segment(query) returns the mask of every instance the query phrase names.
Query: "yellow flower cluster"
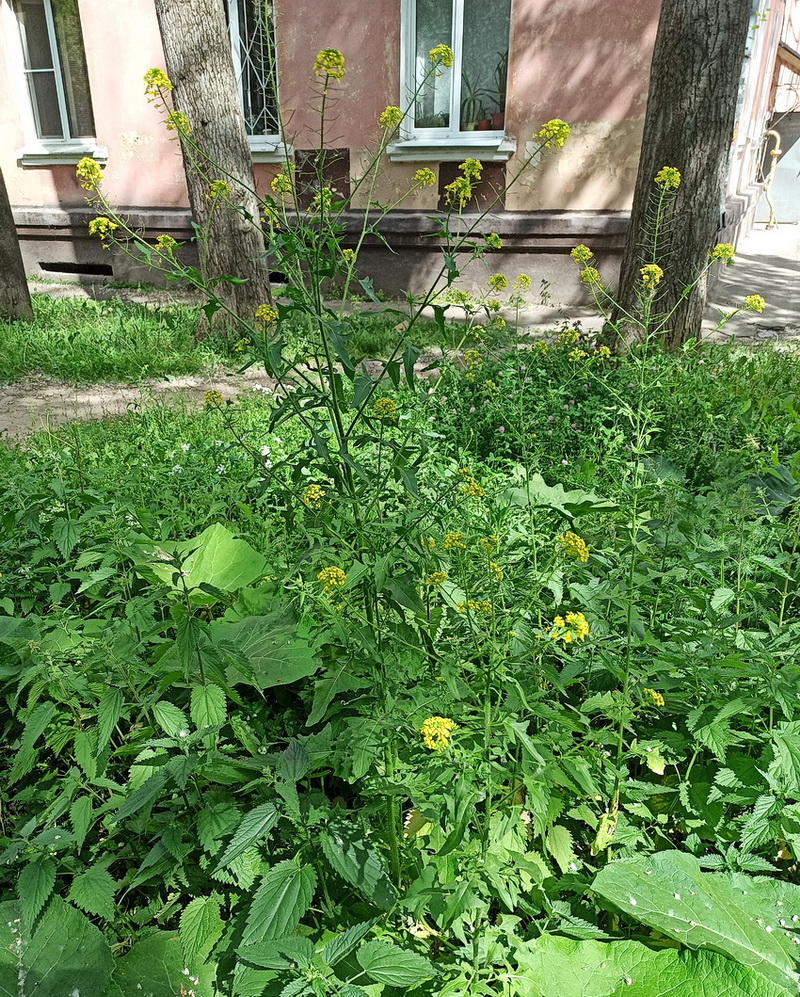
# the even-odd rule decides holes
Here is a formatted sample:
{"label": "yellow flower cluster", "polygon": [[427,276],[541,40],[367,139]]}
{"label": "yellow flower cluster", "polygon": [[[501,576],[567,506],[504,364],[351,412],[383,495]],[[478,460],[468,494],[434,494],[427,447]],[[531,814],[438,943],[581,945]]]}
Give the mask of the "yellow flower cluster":
{"label": "yellow flower cluster", "polygon": [[503,244],[500,236],[496,233],[491,233],[484,237],[487,247],[498,250],[502,249]]}
{"label": "yellow flower cluster", "polygon": [[225,180],[214,180],[210,182],[209,188],[209,192],[205,197],[209,199],[220,197],[229,197],[231,193],[230,185]]}
{"label": "yellow flower cluster", "polygon": [[609,359],[611,355],[611,351],[609,347],[604,345],[600,345],[595,352],[595,356],[599,359],[606,360],[604,359]]}
{"label": "yellow flower cluster", "polygon": [[284,195],[290,195],[293,191],[293,186],[290,177],[281,172],[277,174],[272,180],[270,185],[273,193]]}
{"label": "yellow flower cluster", "polygon": [[118,225],[106,216],[99,216],[90,221],[88,225],[88,230],[90,235],[98,235],[103,239],[108,238],[112,235],[113,231],[118,228]]}
{"label": "yellow flower cluster", "polygon": [[572,260],[580,264],[586,264],[591,260],[593,255],[591,250],[583,244],[580,244],[573,248],[570,253]]}
{"label": "yellow flower cluster", "polygon": [[765,299],[758,294],[744,296],[744,306],[746,309],[755,311],[759,313],[763,313],[766,303]]}
{"label": "yellow flower cluster", "polygon": [[496,273],[488,277],[487,284],[491,291],[498,293],[504,291],[508,285],[508,281],[504,274]]}
{"label": "yellow flower cluster", "polygon": [[327,213],[331,208],[333,197],[333,190],[328,187],[324,187],[319,191],[315,192],[313,196],[308,210],[312,213]]}
{"label": "yellow flower cluster", "polygon": [[166,115],[165,122],[165,126],[168,131],[175,131],[180,134],[188,134],[191,130],[189,122],[185,115],[181,111],[173,110]]}
{"label": "yellow flower cluster", "polygon": [[539,139],[542,143],[543,147],[563,147],[570,134],[570,126],[564,121],[560,119],[552,119],[543,125],[537,133],[533,136],[534,140]]}
{"label": "yellow flower cluster", "polygon": [[342,254],[343,258],[348,265],[349,266],[355,263],[357,254],[355,250],[351,248],[347,248],[342,250]]}
{"label": "yellow flower cluster", "polygon": [[158,237],[155,242],[155,248],[158,253],[167,256],[172,256],[178,245],[175,239],[168,235],[164,234]]}
{"label": "yellow flower cluster", "polygon": [[423,187],[428,187],[433,186],[436,182],[436,176],[433,170],[429,168],[421,168],[416,171],[413,176],[413,183]]}
{"label": "yellow flower cluster", "polygon": [[554,617],[553,626],[549,635],[552,640],[560,640],[565,644],[570,644],[575,640],[584,641],[591,631],[583,613],[568,612],[565,617],[559,616]]}
{"label": "yellow flower cluster", "polygon": [[676,190],[680,186],[681,180],[681,174],[675,167],[663,167],[656,175],[654,179],[656,184],[666,190]]}
{"label": "yellow flower cluster", "polygon": [[430,551],[434,550],[438,546],[435,538],[429,536],[422,539],[422,543],[423,547]]}
{"label": "yellow flower cluster", "polygon": [[482,173],[482,164],[479,160],[472,158],[468,158],[458,166],[465,177],[471,180],[480,180]]}
{"label": "yellow flower cluster", "polygon": [[161,96],[160,91],[168,92],[173,90],[173,85],[165,71],[157,68],[152,68],[145,73],[144,77],[145,89],[145,93],[150,103]]}
{"label": "yellow flower cluster", "polygon": [[489,561],[489,570],[492,575],[496,581],[502,581],[504,578],[504,573],[498,564],[494,561]]}
{"label": "yellow flower cluster", "polygon": [[431,573],[426,574],[424,580],[424,585],[434,587],[438,586],[444,582],[447,581],[448,577],[447,573],[442,571],[436,571]]}
{"label": "yellow flower cluster", "polygon": [[525,274],[519,274],[515,279],[512,285],[512,289],[519,291],[526,291],[530,289],[531,285],[531,277]]}
{"label": "yellow flower cluster", "polygon": [[568,359],[572,362],[578,362],[587,356],[587,352],[581,349],[572,349],[568,355]]}
{"label": "yellow flower cluster", "polygon": [[214,389],[204,391],[204,408],[209,409],[219,407],[223,404],[223,397],[219,391]]}
{"label": "yellow flower cluster", "polygon": [[385,129],[389,131],[394,131],[402,121],[404,116],[400,108],[396,106],[387,106],[379,117],[379,124]]}
{"label": "yellow flower cluster", "polygon": [[646,288],[654,288],[662,279],[664,275],[663,269],[658,264],[648,264],[640,269],[641,279],[642,285]]}
{"label": "yellow flower cluster", "polygon": [[564,345],[572,345],[578,342],[579,338],[579,333],[573,328],[567,328],[558,334],[557,339],[557,343]]}
{"label": "yellow flower cluster", "polygon": [[268,304],[260,304],[255,311],[255,317],[258,322],[266,326],[271,326],[277,323],[279,316],[278,310],[274,305]]}
{"label": "yellow flower cluster", "polygon": [[483,360],[479,352],[474,349],[469,349],[464,353],[464,358],[466,369],[473,372],[481,368],[483,364]]}
{"label": "yellow flower cluster", "polygon": [[319,484],[310,484],[303,492],[301,496],[301,500],[306,507],[314,509],[321,509],[322,501],[326,494],[325,490]]}
{"label": "yellow flower cluster", "polygon": [[456,604],[456,608],[459,613],[466,613],[467,611],[489,615],[493,612],[493,606],[491,602],[487,601],[482,601],[471,599],[466,602],[461,602]]}
{"label": "yellow flower cluster", "polygon": [[389,421],[395,421],[397,417],[397,406],[393,399],[387,398],[380,398],[374,404],[372,410],[374,416],[379,419],[383,419]]}
{"label": "yellow flower cluster", "polygon": [[485,491],[475,480],[469,468],[461,468],[458,473],[462,476],[462,483],[459,488],[459,492],[467,497],[479,499],[485,497]]}
{"label": "yellow flower cluster", "polygon": [[487,536],[480,539],[479,544],[484,552],[490,554],[495,553],[499,546],[499,536],[494,534]]}
{"label": "yellow flower cluster", "polygon": [[663,707],[665,704],[665,700],[662,694],[651,688],[644,688],[643,693],[654,707]]}
{"label": "yellow flower cluster", "polygon": [[432,751],[439,751],[444,750],[448,747],[453,731],[457,729],[457,725],[452,719],[439,716],[433,716],[426,719],[419,729],[426,747]]}
{"label": "yellow flower cluster", "polygon": [[429,58],[431,62],[435,64],[441,62],[444,67],[451,68],[454,60],[453,50],[445,44],[440,44],[429,50]]}
{"label": "yellow flower cluster", "polygon": [[445,200],[450,207],[456,207],[463,209],[469,201],[473,193],[473,189],[471,181],[465,176],[462,175],[457,177],[449,184],[445,185]]}
{"label": "yellow flower cluster", "polygon": [[333,79],[342,79],[345,74],[345,59],[343,55],[339,50],[331,48],[327,48],[320,51],[317,56],[314,65],[314,72],[317,77],[324,76]]}
{"label": "yellow flower cluster", "polygon": [[601,278],[598,270],[594,267],[584,267],[580,273],[580,278],[581,282],[591,286],[601,286]]}
{"label": "yellow flower cluster", "polygon": [[726,243],[718,243],[713,249],[710,254],[711,261],[729,265],[733,260],[735,251],[733,245]]}
{"label": "yellow flower cluster", "polygon": [[588,548],[584,540],[578,535],[571,531],[569,531],[564,534],[557,537],[557,539],[561,544],[565,554],[572,556],[585,563],[589,558],[589,553]]}
{"label": "yellow flower cluster", "polygon": [[453,549],[466,549],[466,545],[463,541],[463,535],[459,532],[449,532],[445,534],[442,545],[444,550]]}
{"label": "yellow flower cluster", "polygon": [[446,299],[449,303],[454,304],[467,309],[475,308],[475,303],[471,295],[467,292],[451,287],[446,294]]}
{"label": "yellow flower cluster", "polygon": [[103,176],[102,170],[100,166],[96,161],[89,157],[83,157],[78,163],[76,167],[76,175],[80,182],[81,188],[88,190],[96,190],[102,182]]}
{"label": "yellow flower cluster", "polygon": [[318,582],[323,585],[323,593],[327,594],[333,590],[344,586],[346,581],[346,573],[340,568],[335,566],[331,566],[323,569],[318,573],[317,578]]}

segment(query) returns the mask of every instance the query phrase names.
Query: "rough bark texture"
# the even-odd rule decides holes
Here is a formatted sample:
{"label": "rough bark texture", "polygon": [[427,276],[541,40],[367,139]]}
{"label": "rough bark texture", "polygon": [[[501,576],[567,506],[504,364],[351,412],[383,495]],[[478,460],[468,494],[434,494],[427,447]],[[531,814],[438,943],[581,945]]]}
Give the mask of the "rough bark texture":
{"label": "rough bark texture", "polygon": [[[222,275],[246,279],[247,284],[233,285],[222,281],[213,290],[239,318],[252,319],[256,306],[271,301],[269,270],[264,258],[265,244],[259,221],[259,203],[252,191],[254,184],[251,156],[239,100],[222,0],[155,0],[167,71],[174,87],[172,94],[175,109],[185,115],[191,127],[190,137],[202,154],[198,167],[191,162],[192,152],[185,152],[186,176],[193,218],[208,234],[199,245],[201,270],[206,280]],[[221,199],[209,198],[209,181],[224,180],[231,186],[230,200],[244,211],[235,211]],[[217,320],[225,321],[224,313],[217,313]]]}
{"label": "rough bark texture", "polygon": [[[653,177],[664,165],[680,170],[683,180],[673,205],[670,254],[662,264],[666,273],[656,302],[659,312],[669,312],[706,262],[709,250],[715,245],[726,186],[727,170],[747,35],[753,0],[663,0],[652,65],[643,141],[633,205],[620,276],[619,301],[628,312],[635,306],[640,267],[651,260],[642,259],[648,213],[652,208]],[[679,306],[669,324],[664,344],[673,349],[699,333],[708,294],[703,280]]]}
{"label": "rough bark texture", "polygon": [[8,319],[33,319],[33,311],[17,234],[2,171],[0,171],[0,317]]}

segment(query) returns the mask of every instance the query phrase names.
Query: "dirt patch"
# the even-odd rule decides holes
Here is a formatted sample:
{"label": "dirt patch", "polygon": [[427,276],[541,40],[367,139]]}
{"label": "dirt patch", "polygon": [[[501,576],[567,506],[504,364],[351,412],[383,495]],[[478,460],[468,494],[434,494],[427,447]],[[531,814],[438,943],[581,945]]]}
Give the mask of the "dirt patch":
{"label": "dirt patch", "polygon": [[234,400],[238,395],[259,390],[258,386],[271,391],[275,384],[263,373],[254,368],[244,374],[228,375],[217,371],[202,375],[185,376],[135,385],[104,383],[88,385],[74,385],[42,377],[28,379],[4,387],[0,396],[0,436],[17,442],[36,430],[57,427],[69,421],[101,419],[124,415],[153,399],[167,400],[181,398],[190,407],[201,409],[206,391],[217,390],[225,400]]}

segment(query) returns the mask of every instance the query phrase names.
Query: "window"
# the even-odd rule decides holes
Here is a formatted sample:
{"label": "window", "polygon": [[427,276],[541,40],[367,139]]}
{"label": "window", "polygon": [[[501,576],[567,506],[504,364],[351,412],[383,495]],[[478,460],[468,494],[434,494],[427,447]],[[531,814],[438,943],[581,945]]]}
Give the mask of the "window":
{"label": "window", "polygon": [[[504,139],[511,0],[403,0],[401,95],[404,108],[412,105],[404,125],[403,139],[392,147],[393,158],[413,158],[411,146],[431,150],[431,159],[436,146],[456,146],[455,156],[460,155],[459,149],[478,147],[498,150],[498,158],[507,158],[508,144]],[[439,75],[430,73],[429,51],[439,44],[448,44],[455,54],[452,69],[441,67]]]}
{"label": "window", "polygon": [[88,154],[93,155],[104,152],[97,149],[93,138],[95,130],[80,19],[76,0],[15,0],[14,6],[21,45],[22,73],[27,89],[31,117],[27,124],[30,145],[19,152],[23,162],[69,162]]}
{"label": "window", "polygon": [[286,152],[279,139],[279,119],[277,109],[277,72],[272,4],[269,0],[228,0],[226,10],[231,38],[233,62],[246,129],[254,159],[282,159]]}

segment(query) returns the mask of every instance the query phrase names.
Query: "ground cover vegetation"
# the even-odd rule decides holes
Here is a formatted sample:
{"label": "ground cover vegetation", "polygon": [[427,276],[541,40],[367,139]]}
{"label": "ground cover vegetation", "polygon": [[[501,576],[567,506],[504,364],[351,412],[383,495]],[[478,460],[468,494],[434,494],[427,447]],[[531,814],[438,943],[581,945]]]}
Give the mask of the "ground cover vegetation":
{"label": "ground cover vegetation", "polygon": [[[301,212],[288,170],[265,203],[270,251],[289,277],[287,298],[258,309],[239,337],[277,386],[231,406],[210,391],[201,415],[158,406],[105,424],[74,425],[0,452],[6,489],[0,639],[3,736],[0,984],[7,993],[154,994],[391,997],[394,993],[601,997],[612,993],[775,996],[797,992],[800,822],[800,722],[797,679],[800,458],[796,351],[660,350],[658,232],[681,182],[675,169],[656,178],[654,256],[644,258],[638,307],[623,320],[642,324],[642,342],[620,357],[569,328],[529,350],[503,344],[497,303],[526,293],[528,275],[509,283],[488,266],[499,240],[465,215],[481,166],[467,159],[450,192],[452,216],[442,222],[443,284],[412,306],[433,305],[438,323],[458,304],[463,343],[420,375],[413,311],[398,317],[398,344],[375,373],[352,361],[349,318],[322,303],[322,283],[334,276],[371,288],[338,246],[340,204],[324,185],[321,156],[316,204]],[[104,235],[192,280],[168,242],[154,251],[106,207]],[[323,110],[345,72],[341,53],[325,49],[315,65]],[[463,253],[487,263],[486,294],[468,295],[453,287]],[[610,315],[614,304],[585,246],[575,249],[584,282]],[[556,154],[569,128],[552,120],[536,136],[539,154]],[[381,119],[383,149],[403,115],[388,107]],[[100,197],[100,177],[85,163],[82,177]],[[432,52],[432,73],[451,58],[442,45]],[[284,328],[299,314],[307,332],[289,337]],[[707,267],[729,260],[728,246],[715,248]]]}

